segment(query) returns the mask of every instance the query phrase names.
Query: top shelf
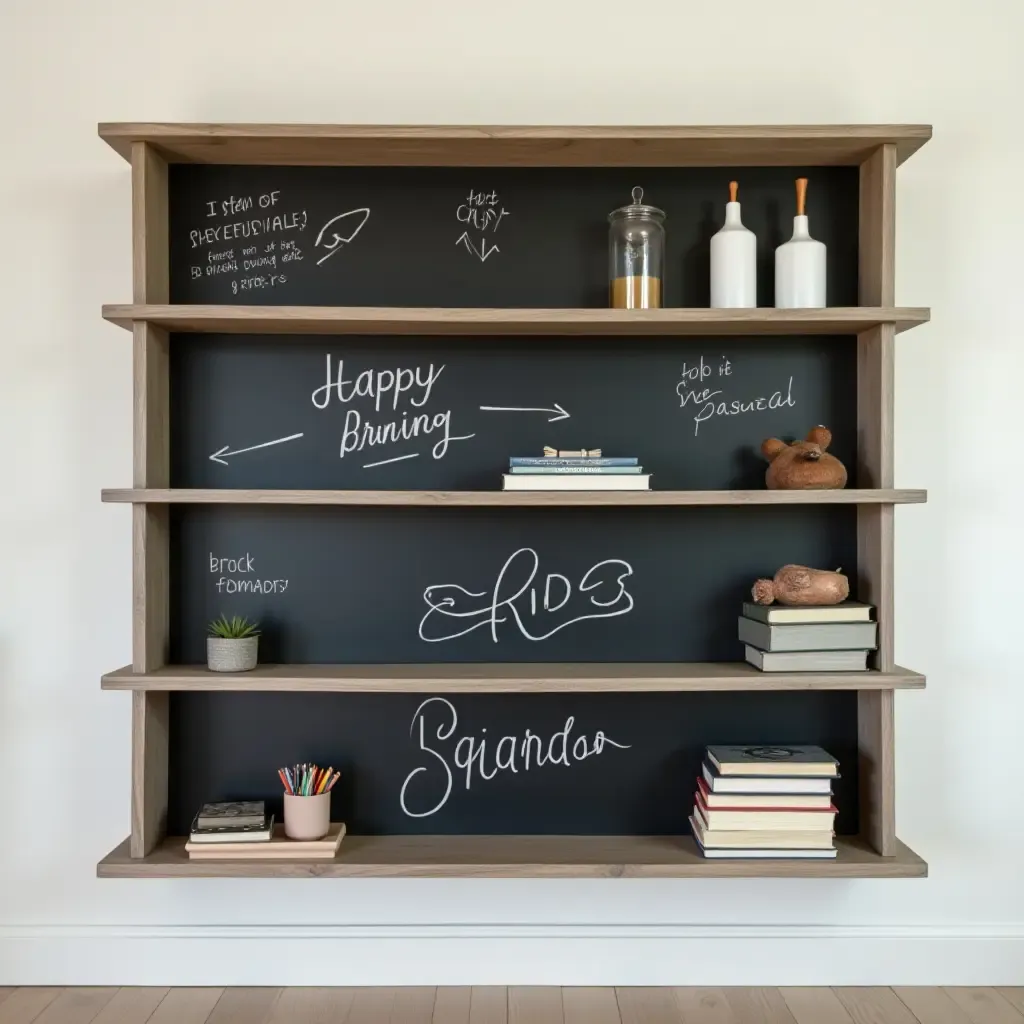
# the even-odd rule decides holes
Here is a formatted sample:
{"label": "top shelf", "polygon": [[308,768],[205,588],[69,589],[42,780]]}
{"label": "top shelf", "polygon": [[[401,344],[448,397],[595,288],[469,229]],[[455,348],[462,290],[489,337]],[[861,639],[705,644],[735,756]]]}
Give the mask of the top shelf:
{"label": "top shelf", "polygon": [[100,123],[99,136],[129,161],[133,142],[151,143],[172,163],[365,166],[654,167],[859,165],[880,145],[895,144],[898,162],[904,161],[932,137],[930,125],[650,126],[646,127],[584,126],[395,126],[265,124]]}
{"label": "top shelf", "polygon": [[853,307],[790,310],[770,308],[738,309],[672,308],[651,310],[526,308],[505,309],[475,308],[186,305],[125,305],[103,305],[103,318],[131,331],[135,322],[149,323],[174,332],[284,334],[468,335],[651,336],[851,335],[891,323],[897,332],[928,322],[931,314],[927,308]]}

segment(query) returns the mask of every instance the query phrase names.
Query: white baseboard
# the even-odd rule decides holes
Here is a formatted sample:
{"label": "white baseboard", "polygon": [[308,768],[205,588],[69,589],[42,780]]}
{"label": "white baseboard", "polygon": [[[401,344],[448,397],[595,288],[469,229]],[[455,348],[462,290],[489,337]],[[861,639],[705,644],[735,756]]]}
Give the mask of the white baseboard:
{"label": "white baseboard", "polygon": [[1024,985],[1024,923],[971,926],[845,927],[799,926],[466,926],[246,927],[48,926],[0,925],[0,985],[463,985],[467,984],[634,985]]}

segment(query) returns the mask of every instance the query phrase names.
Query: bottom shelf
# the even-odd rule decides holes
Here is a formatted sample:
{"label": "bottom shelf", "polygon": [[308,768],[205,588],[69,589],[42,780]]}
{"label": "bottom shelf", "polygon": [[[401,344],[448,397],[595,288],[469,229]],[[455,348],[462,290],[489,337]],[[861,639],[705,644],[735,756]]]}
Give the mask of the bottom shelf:
{"label": "bottom shelf", "polygon": [[98,864],[97,873],[100,878],[235,877],[773,877],[874,878],[927,877],[927,864],[900,841],[894,857],[881,857],[859,838],[837,836],[838,856],[835,860],[705,860],[689,836],[642,837],[628,836],[353,836],[346,837],[336,858],[329,861],[189,861],[182,837],[168,838],[147,858],[131,859],[127,838]]}

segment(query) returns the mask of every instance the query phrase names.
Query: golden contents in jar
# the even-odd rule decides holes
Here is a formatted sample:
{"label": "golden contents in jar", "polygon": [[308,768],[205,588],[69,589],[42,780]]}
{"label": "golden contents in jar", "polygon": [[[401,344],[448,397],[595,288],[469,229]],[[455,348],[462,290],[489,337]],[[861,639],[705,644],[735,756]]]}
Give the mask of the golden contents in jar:
{"label": "golden contents in jar", "polygon": [[661,279],[647,275],[632,275],[613,278],[610,284],[610,304],[612,308],[623,309],[644,309],[661,308]]}

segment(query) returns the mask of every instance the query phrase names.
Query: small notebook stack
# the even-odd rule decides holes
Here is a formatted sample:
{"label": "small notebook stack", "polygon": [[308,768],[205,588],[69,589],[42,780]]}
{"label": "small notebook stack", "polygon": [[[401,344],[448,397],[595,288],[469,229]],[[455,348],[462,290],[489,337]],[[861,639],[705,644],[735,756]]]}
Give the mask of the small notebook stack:
{"label": "small notebook stack", "polygon": [[310,860],[333,859],[346,832],[344,823],[332,823],[326,836],[319,840],[299,841],[287,839],[281,825],[275,826],[273,814],[266,814],[264,801],[232,801],[220,803],[204,804],[194,820],[185,848],[190,860]]}
{"label": "small notebook stack", "polygon": [[251,844],[269,841],[273,832],[274,816],[266,814],[264,801],[229,801],[204,804],[195,817],[190,832],[189,843],[197,845]]}
{"label": "small notebook stack", "polygon": [[739,622],[739,639],[745,646],[745,660],[764,672],[842,672],[867,670],[868,655],[877,647],[877,624],[872,621],[873,606],[850,601],[831,606],[766,606],[746,601]]}
{"label": "small notebook stack", "polygon": [[832,802],[832,780],[838,777],[838,762],[820,746],[751,746],[708,746],[698,783],[690,824],[698,847],[705,858],[814,859],[835,859],[834,824],[836,809]]}
{"label": "small notebook stack", "polygon": [[650,474],[644,474],[637,457],[604,457],[601,449],[589,449],[561,451],[546,447],[541,457],[510,457],[510,467],[503,479],[503,490],[564,490],[599,491],[650,490]]}

